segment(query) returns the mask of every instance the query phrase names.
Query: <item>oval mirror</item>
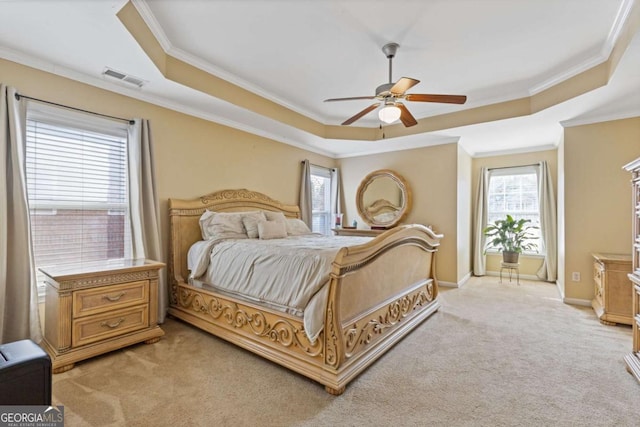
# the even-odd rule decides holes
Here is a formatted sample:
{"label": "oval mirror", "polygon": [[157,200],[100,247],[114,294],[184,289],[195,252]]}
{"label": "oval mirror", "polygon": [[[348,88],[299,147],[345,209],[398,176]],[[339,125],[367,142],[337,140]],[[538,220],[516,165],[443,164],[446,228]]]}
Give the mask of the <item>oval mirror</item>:
{"label": "oval mirror", "polygon": [[364,178],[358,189],[356,197],[356,202],[358,211],[362,219],[369,225],[373,227],[392,227],[398,224],[403,217],[407,214],[411,206],[411,193],[406,182],[402,176],[390,170],[379,170],[371,173]]}

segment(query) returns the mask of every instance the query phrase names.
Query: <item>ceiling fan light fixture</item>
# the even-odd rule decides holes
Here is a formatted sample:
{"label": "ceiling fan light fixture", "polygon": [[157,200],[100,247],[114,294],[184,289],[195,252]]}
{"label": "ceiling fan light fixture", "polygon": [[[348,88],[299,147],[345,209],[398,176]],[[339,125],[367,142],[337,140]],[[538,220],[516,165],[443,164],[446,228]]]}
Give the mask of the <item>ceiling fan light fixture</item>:
{"label": "ceiling fan light fixture", "polygon": [[401,109],[394,105],[387,105],[379,110],[378,116],[381,121],[385,123],[390,124],[400,119],[401,113]]}

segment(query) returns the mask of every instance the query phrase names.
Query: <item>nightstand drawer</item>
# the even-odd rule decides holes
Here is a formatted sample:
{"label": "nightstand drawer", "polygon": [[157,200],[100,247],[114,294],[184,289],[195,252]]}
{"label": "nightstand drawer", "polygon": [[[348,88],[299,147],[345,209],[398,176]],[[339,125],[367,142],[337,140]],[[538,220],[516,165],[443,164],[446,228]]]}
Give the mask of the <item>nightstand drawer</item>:
{"label": "nightstand drawer", "polygon": [[72,346],[74,347],[83,345],[113,337],[145,328],[149,326],[148,305],[134,307],[111,311],[107,313],[83,318],[73,321],[72,332]]}
{"label": "nightstand drawer", "polygon": [[149,298],[149,280],[133,282],[120,285],[113,285],[106,287],[76,291],[73,294],[73,317],[76,318],[146,303]]}

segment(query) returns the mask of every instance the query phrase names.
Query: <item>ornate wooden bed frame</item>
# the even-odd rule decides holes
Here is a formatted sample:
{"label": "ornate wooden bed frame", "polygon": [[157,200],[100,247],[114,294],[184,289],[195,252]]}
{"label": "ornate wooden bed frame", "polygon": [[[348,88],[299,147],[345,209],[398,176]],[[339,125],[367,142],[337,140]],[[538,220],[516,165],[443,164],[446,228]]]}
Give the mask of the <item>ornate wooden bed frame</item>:
{"label": "ornate wooden bed frame", "polygon": [[282,212],[289,218],[299,218],[299,207],[282,204],[258,192],[242,189],[220,191],[192,200],[169,199],[171,242],[169,265],[170,297],[169,314],[323,384],[328,393],[340,395],[347,384],[425,319],[439,308],[437,281],[435,275],[435,254],[442,236],[421,225],[404,225],[384,232],[366,244],[342,248],[335,258],[330,278],[330,289],[324,317],[324,328],[317,340],[311,343],[304,330],[302,319],[294,316],[221,294],[208,287],[198,287],[188,284],[187,253],[192,244],[201,239],[198,219],[206,209],[221,212],[261,210]]}

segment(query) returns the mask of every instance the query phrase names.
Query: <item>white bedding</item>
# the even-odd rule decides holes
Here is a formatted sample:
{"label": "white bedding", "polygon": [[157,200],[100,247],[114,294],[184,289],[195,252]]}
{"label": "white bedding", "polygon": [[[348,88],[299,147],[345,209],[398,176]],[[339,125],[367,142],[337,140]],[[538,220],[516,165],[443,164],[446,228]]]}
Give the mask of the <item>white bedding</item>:
{"label": "white bedding", "polygon": [[313,234],[269,240],[251,239],[216,239],[194,243],[188,253],[188,264],[191,274],[189,280],[194,285],[203,282],[233,295],[252,301],[259,302],[275,309],[302,317],[306,334],[314,342],[323,326],[331,264],[340,248],[364,243],[370,241],[372,237],[336,236],[325,236]]}

